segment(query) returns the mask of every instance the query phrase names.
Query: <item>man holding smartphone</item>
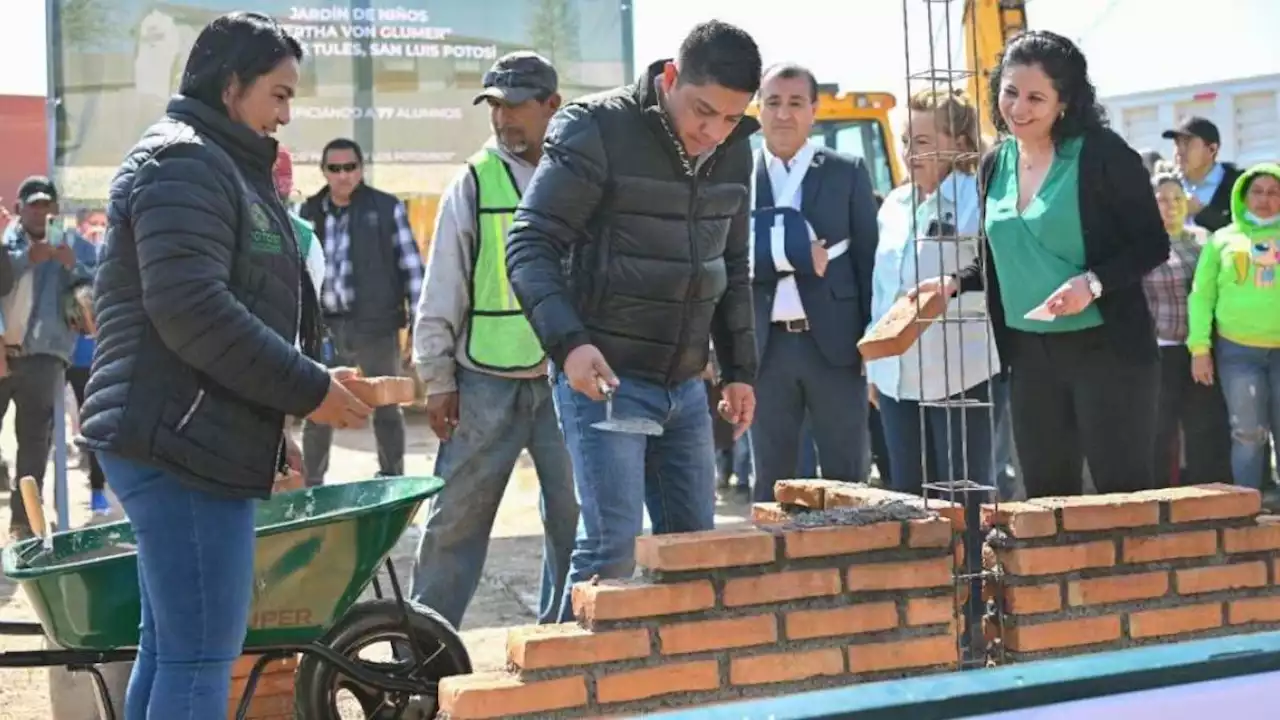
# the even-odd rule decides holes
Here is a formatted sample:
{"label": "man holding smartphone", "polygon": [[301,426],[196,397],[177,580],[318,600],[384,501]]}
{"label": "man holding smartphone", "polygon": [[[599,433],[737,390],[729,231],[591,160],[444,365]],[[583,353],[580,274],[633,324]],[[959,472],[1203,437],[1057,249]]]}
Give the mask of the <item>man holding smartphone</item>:
{"label": "man holding smartphone", "polygon": [[[0,380],[0,423],[11,400],[17,409],[15,425],[17,445],[14,479],[30,475],[42,484],[52,440],[52,416],[56,392],[62,392],[61,382],[77,339],[77,331],[70,326],[65,310],[67,294],[91,279],[89,269],[78,263],[73,244],[79,241],[74,232],[64,233],[60,228],[57,188],[47,177],[33,176],[24,180],[17,191],[16,220],[4,231],[5,261],[11,271],[5,284],[5,273],[0,271],[0,289],[6,292],[31,293],[29,301],[4,303],[6,307],[28,309],[27,317],[5,317],[6,331],[6,340],[10,374]],[[31,529],[19,493],[11,493],[11,539],[30,537]],[[30,283],[22,282],[30,273]]]}

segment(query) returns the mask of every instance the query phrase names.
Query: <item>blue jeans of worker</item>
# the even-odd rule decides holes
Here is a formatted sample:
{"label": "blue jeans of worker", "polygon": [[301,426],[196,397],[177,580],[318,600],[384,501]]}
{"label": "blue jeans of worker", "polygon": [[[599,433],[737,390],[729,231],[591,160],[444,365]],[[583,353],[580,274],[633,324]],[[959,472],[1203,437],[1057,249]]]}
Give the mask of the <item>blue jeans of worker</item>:
{"label": "blue jeans of worker", "polygon": [[451,438],[441,444],[433,473],[446,482],[440,493],[431,498],[411,582],[410,598],[436,610],[458,628],[479,584],[490,541],[494,521],[512,473],[523,450],[528,450],[538,475],[543,529],[543,552],[538,619],[542,623],[557,621],[579,512],[574,495],[572,468],[557,422],[548,379],[510,379],[458,369],[459,422]]}
{"label": "blue jeans of worker", "polygon": [[[880,412],[892,470],[892,490],[919,495],[924,483],[966,480],[989,486],[993,485],[992,434],[991,410],[987,408],[951,409],[936,407],[923,407],[915,400],[897,399],[880,394]],[[936,456],[936,473],[941,477],[929,477],[921,448],[922,433],[921,419],[922,413],[929,444]],[[990,383],[983,383],[954,398],[988,402]],[[979,502],[990,502],[986,497]]]}
{"label": "blue jeans of worker", "polygon": [[141,598],[140,646],[126,693],[125,720],[224,720],[227,715],[233,662],[241,655],[252,600],[254,551],[254,500],[223,498],[189,488],[170,473],[106,453],[98,453],[108,484],[131,522],[136,537],[139,591]]}
{"label": "blue jeans of worker", "polygon": [[573,620],[571,594],[573,585],[598,575],[602,579],[631,577],[635,568],[635,540],[642,532],[646,507],[656,535],[713,529],[714,525],[715,493],[715,458],[712,423],[704,381],[697,377],[670,388],[623,375],[613,398],[614,419],[648,418],[661,424],[665,432],[659,437],[602,430],[592,426],[605,418],[605,402],[596,402],[573,390],[562,373],[557,373],[554,389],[555,404],[574,471],[575,484],[581,511],[560,620]]}
{"label": "blue jeans of worker", "polygon": [[1258,488],[1262,479],[1272,431],[1280,421],[1280,350],[1240,345],[1218,336],[1215,346],[1216,373],[1221,384],[1228,411],[1231,431],[1231,465],[1235,484],[1247,487]]}

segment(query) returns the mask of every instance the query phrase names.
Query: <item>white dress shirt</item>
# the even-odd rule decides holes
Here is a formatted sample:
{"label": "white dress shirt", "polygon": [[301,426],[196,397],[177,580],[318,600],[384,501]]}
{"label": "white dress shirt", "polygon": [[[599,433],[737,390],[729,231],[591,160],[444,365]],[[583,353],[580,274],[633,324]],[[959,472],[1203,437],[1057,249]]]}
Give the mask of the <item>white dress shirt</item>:
{"label": "white dress shirt", "polygon": [[[763,159],[774,198],[774,207],[788,207],[802,211],[802,190],[804,178],[812,163],[817,147],[809,140],[789,162],[785,162],[769,151],[767,145],[762,147]],[[773,322],[803,320],[806,316],[794,276],[788,276],[778,280],[770,318]],[[772,255],[779,271],[789,270],[791,266],[786,261],[782,246],[772,247]],[[758,209],[755,194],[755,176],[753,171],[752,185],[753,209]]]}

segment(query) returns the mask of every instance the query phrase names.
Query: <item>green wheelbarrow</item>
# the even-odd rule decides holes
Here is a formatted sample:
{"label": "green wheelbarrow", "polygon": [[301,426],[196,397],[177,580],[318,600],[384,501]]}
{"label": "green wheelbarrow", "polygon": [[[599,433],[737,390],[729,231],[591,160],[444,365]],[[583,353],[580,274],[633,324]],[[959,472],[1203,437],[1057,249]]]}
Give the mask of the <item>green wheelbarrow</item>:
{"label": "green wheelbarrow", "polygon": [[[237,720],[245,718],[262,671],[272,660],[299,656],[295,690],[296,716],[308,720],[339,720],[339,698],[349,694],[368,720],[416,720],[435,717],[438,681],[444,677],[472,672],[469,656],[455,629],[434,611],[405,598],[389,555],[425,499],[438,492],[444,483],[436,478],[392,477],[285,492],[257,505],[253,600],[244,653],[258,656],[238,705]],[[61,667],[89,674],[94,680],[101,718],[116,720],[106,683],[96,665],[135,659],[139,640],[140,599],[133,532],[127,520],[53,535],[51,551],[37,538],[7,545],[3,553],[3,572],[20,585],[38,616],[39,623],[0,622],[2,635],[44,635],[57,649],[0,653],[0,667]],[[380,643],[390,644],[390,651],[368,659],[361,653]],[[378,576],[384,566],[390,594],[385,593]],[[373,598],[360,600],[372,584]]]}

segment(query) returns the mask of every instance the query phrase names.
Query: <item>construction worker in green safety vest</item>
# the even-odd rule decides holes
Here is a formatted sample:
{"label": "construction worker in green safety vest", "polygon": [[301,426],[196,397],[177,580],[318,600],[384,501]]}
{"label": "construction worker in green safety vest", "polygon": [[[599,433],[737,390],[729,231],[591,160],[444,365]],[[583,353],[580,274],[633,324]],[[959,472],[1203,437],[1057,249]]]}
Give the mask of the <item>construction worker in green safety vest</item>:
{"label": "construction worker in green safety vest", "polygon": [[429,423],[441,442],[434,473],[445,481],[445,488],[431,499],[411,584],[410,598],[436,610],[457,627],[478,585],[495,514],[522,450],[530,451],[541,485],[545,541],[538,620],[553,623],[559,614],[578,518],[570,461],[555,414],[545,354],[509,287],[505,261],[507,232],[522,194],[539,162],[545,128],[560,104],[557,73],[548,61],[532,52],[516,52],[500,58],[484,77],[484,89],[474,101],[488,103],[494,137],[473,156],[441,197],[414,329],[414,362],[427,390]]}

